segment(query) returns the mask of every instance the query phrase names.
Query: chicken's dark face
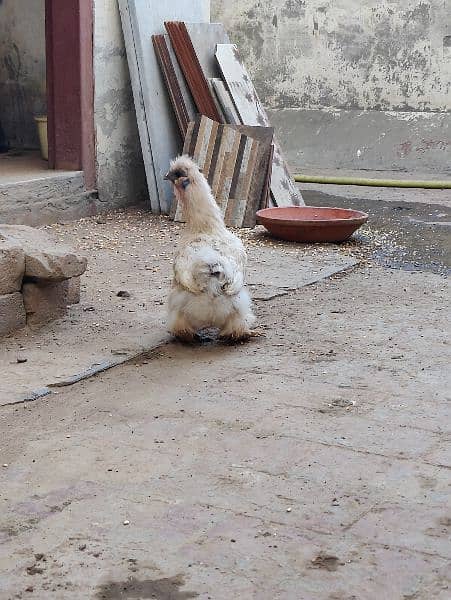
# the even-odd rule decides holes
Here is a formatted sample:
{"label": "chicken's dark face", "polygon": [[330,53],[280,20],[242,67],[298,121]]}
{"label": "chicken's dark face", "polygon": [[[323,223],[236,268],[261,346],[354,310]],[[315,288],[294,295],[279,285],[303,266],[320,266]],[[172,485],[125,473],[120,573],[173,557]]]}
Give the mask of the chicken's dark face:
{"label": "chicken's dark face", "polygon": [[190,181],[187,171],[180,167],[171,170],[165,175],[164,179],[171,181],[176,188],[180,188],[185,189],[189,185]]}

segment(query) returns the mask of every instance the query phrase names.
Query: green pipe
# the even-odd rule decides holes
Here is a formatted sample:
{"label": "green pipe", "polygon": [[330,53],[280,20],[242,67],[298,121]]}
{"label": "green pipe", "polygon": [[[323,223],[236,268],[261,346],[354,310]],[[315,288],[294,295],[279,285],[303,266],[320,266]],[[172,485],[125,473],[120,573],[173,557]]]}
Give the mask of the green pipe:
{"label": "green pipe", "polygon": [[325,184],[348,185],[364,186],[383,187],[414,188],[437,189],[451,189],[451,180],[447,181],[404,180],[384,179],[373,179],[349,177],[334,177],[296,174],[293,179],[299,183],[312,183]]}

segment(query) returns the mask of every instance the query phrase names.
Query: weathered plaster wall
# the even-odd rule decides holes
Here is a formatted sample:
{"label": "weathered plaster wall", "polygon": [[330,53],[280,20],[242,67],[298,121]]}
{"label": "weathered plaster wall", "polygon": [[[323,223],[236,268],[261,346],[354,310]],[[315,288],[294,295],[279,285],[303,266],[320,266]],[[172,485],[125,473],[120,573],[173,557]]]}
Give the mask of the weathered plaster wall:
{"label": "weathered plaster wall", "polygon": [[[345,153],[348,157],[347,167],[352,168],[419,168],[442,171],[450,169],[451,157],[451,5],[450,0],[233,0],[212,0],[212,18],[225,23],[233,40],[237,43],[264,103],[274,111],[275,119],[283,130],[291,160],[296,162],[300,154],[292,151],[296,143],[303,148],[304,164],[332,167],[340,165]],[[312,113],[316,110],[333,110],[333,144],[337,149],[337,161],[319,151],[318,120]],[[354,110],[359,110],[358,131],[351,138],[348,133],[354,122],[350,116]],[[383,152],[366,153],[366,146],[375,146],[380,135]],[[390,147],[384,138],[388,135],[397,143]],[[403,147],[407,150],[402,157],[394,145]],[[406,119],[405,112],[416,113],[409,123]],[[325,124],[331,120],[330,112],[325,117]],[[328,135],[328,131],[323,129],[320,136]]]}
{"label": "weathered plaster wall", "polygon": [[273,108],[319,108],[323,107],[398,110],[433,110],[442,111],[451,109],[451,36],[451,3],[446,0],[236,0],[213,0],[215,17],[224,21],[231,30],[233,38],[243,50],[243,54],[267,105]]}
{"label": "weathered plaster wall", "polygon": [[45,70],[45,14],[44,10],[45,0],[0,0],[0,120],[10,145],[17,148],[38,148],[39,144],[35,124],[33,119],[34,115],[45,113],[46,109]]}
{"label": "weathered plaster wall", "polygon": [[147,189],[136,121],[135,112],[118,7],[116,0],[95,0],[94,68],[95,80],[95,117],[97,168],[97,183],[100,200],[108,204],[108,208],[143,202],[147,197]]}

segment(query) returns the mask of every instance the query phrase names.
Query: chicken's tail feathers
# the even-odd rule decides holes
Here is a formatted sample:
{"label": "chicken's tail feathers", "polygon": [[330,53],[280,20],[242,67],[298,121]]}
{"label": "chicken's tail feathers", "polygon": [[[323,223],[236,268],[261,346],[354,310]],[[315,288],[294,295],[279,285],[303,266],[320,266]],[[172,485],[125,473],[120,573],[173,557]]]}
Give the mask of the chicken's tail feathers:
{"label": "chicken's tail feathers", "polygon": [[227,260],[218,256],[206,261],[205,260],[199,261],[193,266],[194,278],[199,282],[203,292],[210,293],[215,296],[222,294],[233,295],[239,292],[243,284],[243,278],[238,269]]}
{"label": "chicken's tail feathers", "polygon": [[244,283],[244,278],[242,266],[233,257],[225,256],[209,246],[187,248],[177,260],[174,266],[174,273],[176,281],[186,289],[194,293],[206,293],[215,296],[224,294],[232,296],[240,292]]}
{"label": "chicken's tail feathers", "polygon": [[202,292],[211,294],[217,296],[222,294],[233,295],[239,292],[243,285],[243,276],[242,271],[232,258],[224,256],[212,248],[204,247],[197,250],[191,264],[192,276],[195,281]]}
{"label": "chicken's tail feathers", "polygon": [[221,285],[221,289],[222,293],[229,295],[234,295],[238,293],[242,288],[244,283],[244,279],[242,271],[236,264],[232,265],[227,260],[226,266],[219,278]]}

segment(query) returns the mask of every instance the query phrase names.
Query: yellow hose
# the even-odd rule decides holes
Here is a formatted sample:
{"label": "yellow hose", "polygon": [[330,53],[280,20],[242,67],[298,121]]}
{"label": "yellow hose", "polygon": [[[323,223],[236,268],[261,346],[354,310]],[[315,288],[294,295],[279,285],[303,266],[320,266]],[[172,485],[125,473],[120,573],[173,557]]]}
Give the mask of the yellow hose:
{"label": "yellow hose", "polygon": [[383,179],[373,179],[350,177],[334,177],[296,174],[293,179],[299,183],[309,183],[326,184],[383,187],[413,188],[436,189],[451,189],[451,180],[447,181],[407,180]]}

